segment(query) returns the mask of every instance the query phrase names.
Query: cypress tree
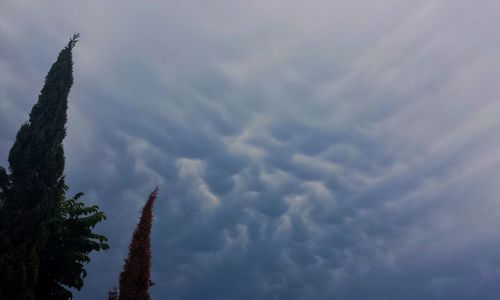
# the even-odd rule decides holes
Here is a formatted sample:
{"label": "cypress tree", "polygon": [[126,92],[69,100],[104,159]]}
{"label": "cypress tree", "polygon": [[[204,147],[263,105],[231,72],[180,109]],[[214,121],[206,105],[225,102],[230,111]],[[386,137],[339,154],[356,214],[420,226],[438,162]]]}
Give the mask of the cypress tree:
{"label": "cypress tree", "polygon": [[153,206],[158,194],[158,187],[150,195],[142,211],[140,220],[133,234],[132,240],[129,249],[129,253],[124,265],[124,268],[120,275],[119,286],[119,300],[149,300],[150,298],[148,291],[152,283],[150,279],[151,256],[150,237],[152,226],[152,220],[153,216],[152,212]]}
{"label": "cypress tree", "polygon": [[[29,121],[22,125],[8,156],[9,174],[0,167],[0,259],[0,300],[71,299],[71,293],[60,294],[61,284],[79,288],[77,280],[67,282],[59,280],[56,263],[62,263],[67,266],[85,261],[87,250],[71,244],[75,240],[98,243],[92,247],[97,250],[106,248],[105,238],[88,231],[105,216],[95,207],[87,207],[77,200],[79,196],[69,199],[64,198],[67,187],[64,180],[64,168],[65,160],[63,146],[63,140],[66,134],[68,95],[73,82],[73,73],[72,50],[80,37],[76,33],[61,52],[45,78],[45,83],[29,116]],[[73,229],[72,222],[86,228],[68,235]],[[70,263],[57,258],[56,254],[72,258]],[[55,249],[64,253],[53,253]],[[80,272],[79,278],[85,275]],[[85,220],[86,216],[92,220]]]}

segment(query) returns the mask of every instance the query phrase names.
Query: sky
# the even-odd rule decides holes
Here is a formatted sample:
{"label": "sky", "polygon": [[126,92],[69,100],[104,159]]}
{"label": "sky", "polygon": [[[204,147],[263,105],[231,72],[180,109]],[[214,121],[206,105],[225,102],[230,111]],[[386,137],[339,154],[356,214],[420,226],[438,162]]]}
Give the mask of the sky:
{"label": "sky", "polygon": [[498,81],[500,77],[500,2],[493,0],[307,0],[101,1],[49,1],[1,0],[0,6],[0,162],[4,167],[18,127],[26,121],[51,65],[74,31],[82,35],[74,51],[74,84],[69,97],[68,135],[65,141],[66,177],[71,193],[86,192],[85,202],[99,205],[109,218],[95,229],[109,237],[110,251],[93,254],[84,288],[75,294],[75,300],[105,299],[109,288],[116,286],[131,236],[148,193],[158,184],[160,192],[154,211],[151,298],[177,300],[317,300],[338,299],[365,300],[500,299],[500,91]]}

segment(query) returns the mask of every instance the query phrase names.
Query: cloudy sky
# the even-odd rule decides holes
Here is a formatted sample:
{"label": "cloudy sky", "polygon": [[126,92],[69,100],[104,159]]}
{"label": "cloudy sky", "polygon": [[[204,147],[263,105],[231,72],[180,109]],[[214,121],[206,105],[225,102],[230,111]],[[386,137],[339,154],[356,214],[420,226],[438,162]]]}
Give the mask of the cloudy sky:
{"label": "cloudy sky", "polygon": [[105,299],[108,288],[116,286],[131,235],[146,197],[156,184],[160,186],[153,231],[153,299],[190,300],[283,300],[500,299],[500,3],[496,0],[299,0],[107,1],[42,1],[2,0],[0,6],[0,163],[4,165],[15,135],[36,100],[47,71],[73,32],[81,32],[81,39],[74,51],[75,81],[70,97],[68,136],[65,143],[67,180],[73,192],[84,191],[89,204],[99,204],[109,218],[96,229],[110,238],[111,250],[93,256],[86,283],[75,299]]}

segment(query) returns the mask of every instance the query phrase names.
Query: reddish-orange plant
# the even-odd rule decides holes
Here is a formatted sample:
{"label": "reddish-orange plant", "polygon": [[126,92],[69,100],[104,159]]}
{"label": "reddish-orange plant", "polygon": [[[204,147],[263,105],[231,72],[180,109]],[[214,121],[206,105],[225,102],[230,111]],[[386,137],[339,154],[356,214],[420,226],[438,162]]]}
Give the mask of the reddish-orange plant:
{"label": "reddish-orange plant", "polygon": [[150,300],[148,290],[152,283],[150,279],[151,255],[151,246],[150,237],[152,226],[152,220],[153,216],[152,212],[153,206],[158,194],[158,187],[150,195],[143,209],[140,220],[133,234],[132,240],[129,249],[129,253],[124,265],[124,269],[120,275],[118,300]]}

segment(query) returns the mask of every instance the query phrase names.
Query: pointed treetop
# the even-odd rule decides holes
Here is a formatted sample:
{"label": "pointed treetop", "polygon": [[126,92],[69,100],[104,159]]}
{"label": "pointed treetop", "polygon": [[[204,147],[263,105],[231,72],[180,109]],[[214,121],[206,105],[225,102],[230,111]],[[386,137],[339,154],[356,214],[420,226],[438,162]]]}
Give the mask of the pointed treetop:
{"label": "pointed treetop", "polygon": [[159,190],[159,188],[157,185],[154,190],[152,192],[149,197],[149,199],[154,201],[155,200],[156,200]]}
{"label": "pointed treetop", "polygon": [[74,33],[72,37],[70,39],[67,45],[68,50],[69,49],[72,49],[76,44],[79,41],[80,33]]}

